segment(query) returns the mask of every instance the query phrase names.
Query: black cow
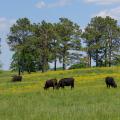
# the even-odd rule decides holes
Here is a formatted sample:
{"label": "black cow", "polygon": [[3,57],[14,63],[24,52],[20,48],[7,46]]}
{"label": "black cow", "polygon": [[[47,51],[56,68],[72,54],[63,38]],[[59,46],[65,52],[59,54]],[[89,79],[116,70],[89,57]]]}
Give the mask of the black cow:
{"label": "black cow", "polygon": [[22,81],[22,76],[18,75],[11,76],[14,78],[12,78],[12,82],[15,82]]}
{"label": "black cow", "polygon": [[108,88],[109,87],[110,89],[110,86],[116,88],[117,86],[117,84],[115,82],[113,77],[106,77],[105,80],[105,82]]}
{"label": "black cow", "polygon": [[44,89],[48,89],[49,87],[53,87],[53,90],[56,86],[57,88],[57,79],[49,79],[51,80],[47,80],[45,83]]}
{"label": "black cow", "polygon": [[71,86],[71,89],[74,88],[74,78],[64,78],[60,80],[59,81],[57,85],[57,88],[61,88],[59,87],[64,88],[64,86]]}

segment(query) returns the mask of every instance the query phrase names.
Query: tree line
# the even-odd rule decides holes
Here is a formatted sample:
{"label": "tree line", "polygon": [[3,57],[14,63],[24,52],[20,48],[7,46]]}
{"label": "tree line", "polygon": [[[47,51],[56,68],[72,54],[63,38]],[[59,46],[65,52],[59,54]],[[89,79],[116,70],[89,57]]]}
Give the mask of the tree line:
{"label": "tree line", "polygon": [[[10,48],[14,53],[12,57],[11,68],[13,70],[18,70],[20,75],[20,71],[21,72],[27,71],[28,73],[36,71],[40,71],[44,72],[48,70],[49,68],[49,63],[54,63],[54,70],[58,69],[57,68],[57,61],[58,61],[63,64],[62,65],[62,69],[65,70],[67,65],[72,64],[78,63],[82,63],[86,65],[86,67],[91,67],[92,59],[96,64],[96,66],[109,66],[119,64],[120,58],[119,54],[120,50],[120,28],[118,24],[117,20],[114,19],[108,16],[104,18],[100,17],[96,17],[92,18],[90,22],[83,31],[81,29],[79,25],[73,22],[67,18],[59,18],[59,22],[55,23],[50,23],[43,20],[42,22],[38,23],[31,23],[31,21],[27,18],[21,18],[17,20],[15,24],[11,26],[10,31],[8,35],[7,43],[9,44]],[[80,53],[80,51],[85,51],[86,55]],[[84,42],[86,46],[83,46],[82,42]]]}

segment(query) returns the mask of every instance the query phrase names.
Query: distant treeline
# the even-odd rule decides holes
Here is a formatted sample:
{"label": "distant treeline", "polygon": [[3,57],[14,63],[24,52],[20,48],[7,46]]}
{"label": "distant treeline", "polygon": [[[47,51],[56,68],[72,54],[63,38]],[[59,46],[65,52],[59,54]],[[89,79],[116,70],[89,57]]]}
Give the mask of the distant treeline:
{"label": "distant treeline", "polygon": [[[116,20],[108,16],[104,18],[100,17],[96,17],[92,18],[90,22],[83,31],[81,29],[79,25],[66,18],[60,18],[58,23],[51,23],[44,21],[43,21],[39,23],[31,23],[31,21],[27,18],[21,18],[17,20],[15,24],[11,26],[10,31],[8,35],[8,39],[7,43],[9,44],[10,48],[14,53],[12,58],[11,67],[12,70],[18,70],[20,75],[20,72],[22,72],[26,71],[30,73],[30,72],[39,71],[46,72],[49,68],[49,63],[54,63],[54,70],[58,69],[57,68],[57,61],[58,61],[63,64],[62,66],[63,70],[65,70],[67,65],[72,64],[84,64],[83,66],[87,67],[91,67],[91,61],[93,60],[96,64],[96,66],[107,66],[116,65],[120,63],[120,28]],[[81,54],[81,51],[86,53],[86,56],[85,54]],[[83,42],[85,43],[84,47],[82,43]]]}

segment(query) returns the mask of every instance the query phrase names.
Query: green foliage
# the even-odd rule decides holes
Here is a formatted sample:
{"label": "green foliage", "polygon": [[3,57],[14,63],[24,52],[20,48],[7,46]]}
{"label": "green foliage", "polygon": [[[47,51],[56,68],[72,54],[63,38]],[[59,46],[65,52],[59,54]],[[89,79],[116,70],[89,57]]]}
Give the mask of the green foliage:
{"label": "green foliage", "polygon": [[49,62],[54,62],[55,64],[54,70],[55,69],[56,70],[57,65],[56,67],[57,60],[62,61],[63,63],[64,68],[70,58],[70,54],[69,50],[80,50],[81,43],[80,39],[81,31],[78,25],[74,23],[66,18],[60,18],[60,22],[58,23],[49,23],[43,20],[41,23],[37,23],[31,24],[29,20],[26,18],[21,18],[23,19],[18,19],[14,25],[10,28],[10,33],[8,36],[8,43],[12,51],[13,50],[15,52],[12,59],[11,68],[14,70],[18,70],[20,74],[21,71],[25,71],[29,72],[29,73],[33,71],[37,71],[41,70],[43,72],[47,71],[49,67]]}
{"label": "green foliage", "polygon": [[77,63],[79,64],[75,64],[69,67],[69,69],[77,69],[82,68],[86,68],[86,64],[82,63]]}
{"label": "green foliage", "polygon": [[80,51],[81,45],[81,30],[79,26],[68,19],[66,18],[60,18],[60,22],[58,24],[58,33],[60,41],[60,60],[62,61],[63,65],[63,69],[66,69],[66,64],[69,64],[70,61],[69,60],[71,57],[70,49],[72,51]]}
{"label": "green foliage", "polygon": [[77,62],[77,63],[70,66],[69,69],[74,69],[85,68],[89,67],[88,62],[88,58],[86,57],[82,57],[81,59],[80,57],[80,62]]}
{"label": "green foliage", "polygon": [[[31,28],[31,24],[29,20],[30,19],[24,18],[20,19],[19,19],[15,22],[17,23],[13,25],[10,29],[10,34],[8,36],[8,43],[11,49],[11,50],[15,52],[13,58],[12,65],[13,63],[12,68],[14,65],[14,69],[18,69],[19,74],[18,72],[19,75],[22,70],[23,70],[25,62],[26,55],[28,55],[28,51],[25,51],[26,47],[26,45],[25,47],[27,40],[28,42],[28,37],[29,39],[32,35]],[[28,62],[27,66],[30,63],[28,59],[27,64]],[[29,72],[29,69],[28,70]]]}
{"label": "green foliage", "polygon": [[30,24],[31,24],[29,20],[30,19],[24,18],[20,18],[22,19],[19,19],[15,22],[17,23],[13,25],[10,29],[10,34],[8,36],[8,43],[10,46],[11,50],[15,50],[13,51],[20,49],[18,50],[22,50],[22,46],[23,47],[25,42],[27,39],[27,37],[31,35],[30,28]]}
{"label": "green foliage", "polygon": [[[80,60],[83,55],[80,54],[81,50],[87,53],[85,63],[87,67],[91,67],[92,59],[95,63],[96,61],[96,66],[107,66],[116,65],[118,61],[120,49],[120,28],[117,23],[117,20],[114,19],[108,16],[104,18],[100,17],[96,17],[92,18],[90,22],[86,27],[84,32],[81,31],[80,26],[73,22],[67,18],[60,18],[58,23],[50,23],[43,20],[42,22],[38,23],[34,23],[32,24],[29,19],[25,18],[18,19],[14,25],[10,27],[10,32],[8,35],[8,43],[11,49],[14,53],[12,58],[11,69],[16,70],[18,70],[18,73],[26,71],[30,73],[34,71],[39,71],[46,72],[49,68],[49,63],[54,63],[54,70],[57,70],[57,63],[58,61],[64,65],[62,65],[63,69],[66,69],[66,66],[75,63],[80,63],[81,65],[81,60]],[[84,44],[85,42],[85,47],[82,46],[81,41],[81,36],[83,39]]]}
{"label": "green foliage", "polygon": [[82,36],[83,37],[85,42],[87,46],[86,49],[85,49],[88,55],[90,65],[91,67],[91,59],[92,59],[96,62],[96,66],[110,66],[114,64],[113,62],[114,56],[115,58],[115,53],[119,51],[120,49],[120,35],[119,33],[120,29],[118,25],[116,20],[108,16],[104,18],[100,17],[95,17],[91,19],[90,23],[85,29],[85,31]]}
{"label": "green foliage", "polygon": [[36,49],[38,53],[39,57],[38,55],[40,65],[42,65],[42,72],[44,72],[48,70],[48,63],[51,59],[50,58],[52,53],[51,52],[51,47],[53,35],[53,30],[52,32],[53,28],[53,25],[50,23],[48,23],[44,21],[40,22],[42,23],[36,24],[34,25],[35,29],[34,33],[36,38],[36,43],[35,43],[37,47]]}

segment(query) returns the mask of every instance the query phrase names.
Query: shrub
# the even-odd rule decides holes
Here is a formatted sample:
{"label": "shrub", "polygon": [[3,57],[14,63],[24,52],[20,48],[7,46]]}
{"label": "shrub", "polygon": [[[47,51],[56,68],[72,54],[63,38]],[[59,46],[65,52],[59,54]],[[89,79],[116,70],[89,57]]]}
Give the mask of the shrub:
{"label": "shrub", "polygon": [[86,64],[84,63],[77,63],[79,64],[74,64],[69,67],[69,69],[74,69],[83,68],[87,68]]}

